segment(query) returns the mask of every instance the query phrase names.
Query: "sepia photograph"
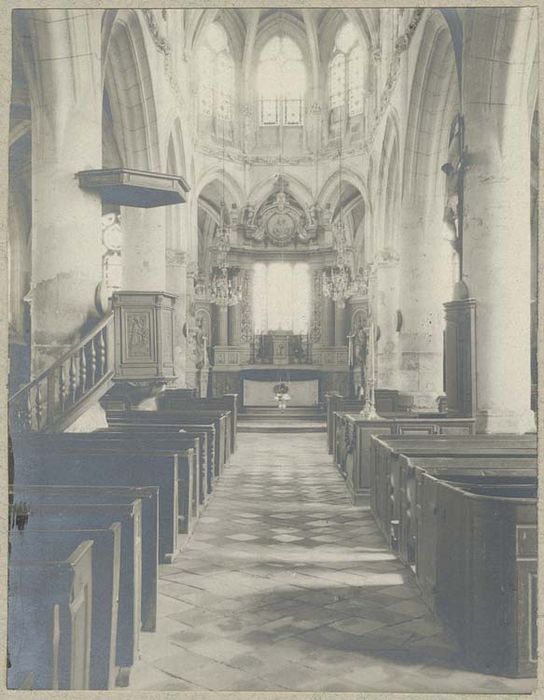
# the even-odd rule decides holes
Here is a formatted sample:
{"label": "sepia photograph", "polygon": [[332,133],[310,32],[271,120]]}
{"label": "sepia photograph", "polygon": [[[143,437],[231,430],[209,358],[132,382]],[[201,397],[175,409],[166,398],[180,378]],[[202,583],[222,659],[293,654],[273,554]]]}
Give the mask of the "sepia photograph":
{"label": "sepia photograph", "polygon": [[7,79],[2,83],[4,178],[0,262],[6,375],[3,385],[2,523],[5,559],[3,691],[16,698],[47,691],[72,691],[62,697],[139,697],[160,698],[162,690],[258,698],[337,693],[529,695],[537,689],[538,632],[537,405],[539,166],[539,5],[372,7],[364,3],[203,3],[204,7],[74,1],[64,8],[8,1],[1,24]]}

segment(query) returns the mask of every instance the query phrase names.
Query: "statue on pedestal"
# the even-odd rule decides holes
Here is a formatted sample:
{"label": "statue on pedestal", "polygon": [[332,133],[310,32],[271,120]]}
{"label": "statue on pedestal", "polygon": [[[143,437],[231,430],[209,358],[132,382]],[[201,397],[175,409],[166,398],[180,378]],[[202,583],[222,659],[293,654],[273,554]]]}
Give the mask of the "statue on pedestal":
{"label": "statue on pedestal", "polygon": [[450,241],[449,241],[454,249],[459,253],[460,239],[459,221],[460,217],[460,206],[463,174],[465,163],[462,150],[462,123],[459,117],[457,117],[451,129],[449,142],[448,159],[441,167],[442,172],[446,175],[446,200],[443,219],[452,234]]}
{"label": "statue on pedestal", "polygon": [[366,372],[368,353],[368,328],[364,324],[363,318],[359,317],[357,324],[353,331],[353,357],[354,367],[359,368],[361,375],[361,381],[359,391],[359,397],[363,398],[362,394],[366,394]]}
{"label": "statue on pedestal", "polygon": [[194,327],[193,336],[195,364],[197,369],[202,369],[208,367],[207,346],[207,336],[205,335],[204,320],[202,316],[199,316],[196,320],[195,329]]}

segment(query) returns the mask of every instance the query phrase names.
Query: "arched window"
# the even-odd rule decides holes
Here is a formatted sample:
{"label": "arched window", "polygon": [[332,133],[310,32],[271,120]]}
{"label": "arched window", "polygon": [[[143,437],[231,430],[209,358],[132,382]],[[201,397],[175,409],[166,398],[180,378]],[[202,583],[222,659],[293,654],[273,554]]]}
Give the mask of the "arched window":
{"label": "arched window", "polygon": [[350,23],[345,23],[337,35],[334,48],[329,65],[329,109],[338,115],[347,109],[348,116],[354,116],[363,113],[364,74],[363,70],[364,60],[363,49],[359,42],[356,28]]}
{"label": "arched window", "polygon": [[224,121],[231,121],[233,117],[234,83],[235,79],[234,63],[229,47],[227,35],[224,29],[220,24],[213,22],[208,27],[198,52],[199,102],[200,114],[207,117],[216,117]]}
{"label": "arched window", "polygon": [[298,262],[294,263],[277,261],[269,263],[255,263],[253,281],[253,325],[255,334],[262,334],[271,331],[284,330],[303,335],[307,334],[309,330],[311,299],[311,287],[309,266],[307,262]]}
{"label": "arched window", "polygon": [[257,70],[257,90],[259,94],[260,112],[260,125],[266,125],[301,125],[303,120],[304,94],[306,90],[306,72],[302,52],[296,43],[289,36],[273,36],[264,47],[260,55]]}

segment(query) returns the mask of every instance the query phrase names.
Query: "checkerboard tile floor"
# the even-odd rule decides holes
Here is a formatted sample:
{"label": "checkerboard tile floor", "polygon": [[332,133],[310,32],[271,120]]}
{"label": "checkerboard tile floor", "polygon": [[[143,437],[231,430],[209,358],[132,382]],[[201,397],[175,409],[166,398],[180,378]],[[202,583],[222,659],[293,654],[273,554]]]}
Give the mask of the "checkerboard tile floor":
{"label": "checkerboard tile floor", "polygon": [[241,691],[335,691],[524,693],[534,689],[534,680],[515,680],[482,675],[463,669],[455,643],[423,604],[411,573],[386,549],[368,508],[351,506],[342,479],[332,467],[323,434],[239,434],[237,450],[195,532],[174,564],[161,567],[158,630],[142,634],[141,659],[132,672],[130,689]]}

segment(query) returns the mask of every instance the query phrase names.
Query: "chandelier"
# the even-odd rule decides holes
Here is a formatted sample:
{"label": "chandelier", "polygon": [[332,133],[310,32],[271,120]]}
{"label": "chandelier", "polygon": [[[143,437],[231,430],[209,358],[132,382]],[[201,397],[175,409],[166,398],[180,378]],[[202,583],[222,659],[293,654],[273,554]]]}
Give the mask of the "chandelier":
{"label": "chandelier", "polygon": [[219,306],[233,306],[238,304],[241,300],[242,292],[237,273],[233,273],[233,269],[223,266],[214,268],[210,283],[210,301]]}
{"label": "chandelier", "polygon": [[341,218],[336,222],[334,233],[335,240],[336,260],[334,265],[324,270],[322,282],[324,296],[330,298],[337,303],[340,308],[343,308],[347,299],[354,295],[365,294],[368,288],[368,275],[361,269],[356,273],[353,272],[352,267],[348,261],[348,255],[346,251],[346,240],[345,227]]}
{"label": "chandelier", "polygon": [[225,140],[223,124],[222,183],[223,195],[221,205],[220,223],[215,233],[216,263],[211,272],[209,291],[210,301],[219,306],[235,306],[241,301],[242,293],[241,285],[237,269],[228,267],[227,258],[230,247],[230,226],[226,223],[225,210]]}
{"label": "chandelier", "polygon": [[368,289],[368,275],[361,269],[355,274],[350,263],[351,249],[348,251],[346,231],[343,214],[342,189],[342,147],[341,142],[338,153],[339,169],[338,167],[339,179],[338,187],[340,211],[333,230],[336,259],[335,264],[323,271],[322,286],[324,296],[332,299],[342,309],[345,305],[346,300],[352,296],[366,293]]}
{"label": "chandelier", "polygon": [[212,271],[210,283],[210,301],[219,306],[233,306],[238,304],[241,300],[242,292],[238,274],[235,270],[227,265],[227,256],[230,249],[230,231],[224,220],[224,201],[221,204],[221,223],[216,232],[216,265]]}

